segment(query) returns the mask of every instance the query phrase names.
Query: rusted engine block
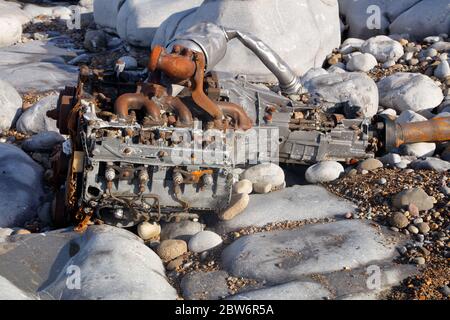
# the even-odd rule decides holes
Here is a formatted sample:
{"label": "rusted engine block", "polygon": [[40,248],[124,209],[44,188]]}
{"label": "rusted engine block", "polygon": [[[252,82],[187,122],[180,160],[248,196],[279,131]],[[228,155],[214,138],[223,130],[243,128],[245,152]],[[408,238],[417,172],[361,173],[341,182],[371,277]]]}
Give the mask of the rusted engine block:
{"label": "rusted engine block", "polygon": [[[428,122],[410,125],[396,125],[390,118],[363,119],[345,105],[327,105],[318,100],[306,104],[294,101],[286,95],[246,81],[244,77],[236,77],[223,73],[207,72],[207,57],[203,52],[175,44],[168,53],[165,48],[157,47],[152,50],[147,71],[126,73],[115,70],[98,70],[81,67],[77,88],[67,88],[60,93],[57,109],[49,112],[49,116],[55,118],[61,133],[71,137],[53,154],[54,182],[57,192],[54,209],[54,220],[59,226],[78,221],[81,229],[92,219],[123,227],[129,227],[144,221],[195,219],[202,213],[220,212],[229,206],[233,184],[238,178],[239,170],[262,161],[273,160],[290,164],[302,164],[328,160],[335,160],[349,163],[368,158],[406,143],[449,140],[450,118],[435,119]],[[285,74],[279,74],[280,84],[285,79],[285,87],[297,91],[300,85],[299,81]],[[280,59],[263,45],[268,51],[265,56],[269,60]],[[237,159],[236,152],[244,150],[245,157]],[[273,66],[286,66],[281,62],[271,61]],[[260,140],[263,131],[271,137]],[[248,41],[259,41],[240,35]],[[265,146],[261,150],[261,140]]]}

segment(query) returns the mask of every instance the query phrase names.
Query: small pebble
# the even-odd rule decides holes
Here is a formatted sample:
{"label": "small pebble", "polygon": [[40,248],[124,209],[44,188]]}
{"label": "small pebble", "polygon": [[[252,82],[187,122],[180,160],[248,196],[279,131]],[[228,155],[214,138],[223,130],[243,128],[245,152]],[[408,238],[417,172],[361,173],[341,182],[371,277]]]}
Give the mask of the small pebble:
{"label": "small pebble", "polygon": [[413,234],[417,234],[419,233],[419,229],[416,227],[412,225],[411,224],[408,228],[408,231],[412,233]]}
{"label": "small pebble", "polygon": [[413,264],[420,265],[424,265],[426,262],[425,258],[421,257],[417,257],[415,258],[414,258],[413,262],[415,263]]}

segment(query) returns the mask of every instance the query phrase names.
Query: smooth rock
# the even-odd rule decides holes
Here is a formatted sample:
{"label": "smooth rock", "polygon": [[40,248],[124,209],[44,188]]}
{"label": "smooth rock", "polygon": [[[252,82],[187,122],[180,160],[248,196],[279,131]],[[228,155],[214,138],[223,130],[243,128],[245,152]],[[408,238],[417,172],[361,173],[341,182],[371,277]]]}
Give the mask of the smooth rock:
{"label": "smooth rock", "polygon": [[400,155],[395,153],[390,153],[378,159],[384,164],[392,167],[394,166],[402,161],[402,159]]}
{"label": "smooth rock", "polygon": [[415,226],[412,225],[408,226],[408,231],[413,234],[417,234],[419,233],[419,229]]}
{"label": "smooth rock", "polygon": [[[27,236],[28,251],[31,255],[39,253],[43,256],[39,258],[33,257],[24,260],[34,261],[35,271],[49,276],[37,280],[39,296],[52,299],[71,300],[126,300],[130,299],[143,300],[174,300],[178,297],[175,289],[169,284],[165,276],[165,270],[160,258],[135,235],[126,230],[104,225],[99,226],[92,226],[82,235],[65,230],[42,234],[35,237]],[[75,290],[67,285],[68,275],[75,273],[73,266],[79,266],[81,290]],[[36,277],[28,271],[21,274],[24,278],[22,282]],[[11,260],[20,258],[22,254],[12,252]],[[44,262],[45,257],[48,261]]]}
{"label": "smooth rock", "polygon": [[401,212],[397,212],[393,214],[388,218],[389,220],[390,225],[396,228],[401,229],[402,229],[408,226],[409,222],[408,218],[402,213]]}
{"label": "smooth rock", "polygon": [[387,109],[386,109],[381,112],[380,111],[380,115],[388,115],[395,118],[397,117],[397,111],[393,109],[389,108]]}
{"label": "smooth rock", "polygon": [[443,98],[442,90],[436,84],[433,80],[426,76],[421,74],[399,72],[385,78],[378,83],[378,87],[380,98],[380,103],[383,107],[392,108],[400,112],[411,110],[417,112],[423,110],[427,110],[435,108],[442,102]]}
{"label": "smooth rock", "polygon": [[369,39],[361,46],[361,52],[370,54],[374,56],[378,62],[385,63],[389,61],[397,62],[404,54],[403,46],[398,42],[384,35],[380,35]]}
{"label": "smooth rock", "polygon": [[159,236],[161,232],[161,227],[160,225],[156,223],[143,222],[138,225],[137,230],[138,235],[144,240],[149,240],[155,238]]}
{"label": "smooth rock", "polygon": [[0,274],[0,300],[7,300],[5,301],[13,300],[17,301],[18,300],[31,300],[36,298],[33,298],[28,294],[16,286],[7,279],[3,277]]}
{"label": "smooth rock", "polygon": [[13,86],[11,86],[7,81],[0,80],[0,107],[1,105],[0,114],[0,130],[7,130],[14,126],[15,122],[20,114],[21,114],[22,100],[21,96],[18,93]]}
{"label": "smooth rock", "polygon": [[425,265],[426,263],[426,262],[425,258],[421,257],[417,257],[413,259],[413,262],[418,265]]}
{"label": "smooth rock", "polygon": [[[202,3],[198,9],[177,13],[167,19],[158,30],[152,45],[167,44],[170,38],[201,22],[206,21],[253,34],[265,42],[287,62],[297,75],[302,75],[311,68],[321,67],[327,56],[332,50],[340,46],[340,21],[338,11],[338,2],[334,0],[302,0],[292,1],[252,0],[245,1],[223,0],[219,1],[207,0]],[[263,81],[272,80],[273,76],[257,58],[236,39],[229,43],[227,54],[220,64],[216,66],[215,70],[237,74],[245,74],[251,79]]]}
{"label": "smooth rock", "polygon": [[383,164],[380,160],[374,159],[368,159],[359,163],[358,168],[358,169],[362,171],[362,170],[373,171],[380,168],[383,168]]}
{"label": "smooth rock", "polygon": [[19,17],[12,13],[4,12],[2,7],[0,5],[0,30],[3,30],[0,34],[0,48],[10,46],[18,42],[20,42],[22,34],[22,23]]}
{"label": "smooth rock", "polygon": [[16,227],[21,226],[27,221],[35,217],[40,206],[44,195],[43,186],[43,169],[37,164],[26,154],[18,148],[12,145],[0,143],[0,205],[2,209],[0,213],[0,227]]}
{"label": "smooth rock", "polygon": [[210,272],[191,272],[182,278],[180,285],[184,299],[189,300],[217,300],[229,295],[229,291],[227,283],[228,273],[224,271],[214,271]]}
{"label": "smooth rock", "polygon": [[324,161],[311,166],[310,166],[305,173],[305,177],[308,182],[313,184],[331,182],[339,178],[344,171],[343,167],[340,163],[333,161]]}
{"label": "smooth rock", "polygon": [[55,146],[65,141],[65,138],[58,133],[53,131],[44,131],[32,136],[24,141],[21,146],[24,151],[31,152],[47,152],[52,151]]}
{"label": "smooth rock", "polygon": [[345,220],[337,222],[319,225],[310,225],[294,230],[284,230],[260,233],[240,238],[227,247],[222,253],[222,263],[225,269],[234,276],[266,281],[272,284],[285,283],[289,281],[296,280],[300,277],[314,274],[329,273],[347,268],[352,269],[363,266],[374,261],[391,260],[396,254],[396,247],[399,241],[394,238],[389,239],[368,223],[361,220]]}
{"label": "smooth rock", "polygon": [[[390,23],[421,0],[407,0],[397,1],[375,0],[360,0],[356,1],[352,0],[339,0],[339,6],[340,12],[345,22],[348,26],[348,30],[349,36],[363,39],[367,39],[376,35],[389,33],[389,29]],[[412,28],[414,28],[414,21],[408,21]]]}
{"label": "smooth rock", "polygon": [[56,120],[49,118],[46,114],[47,112],[56,108],[58,97],[57,95],[50,95],[43,98],[30,108],[25,111],[18,120],[16,126],[18,131],[28,134],[35,134],[48,131],[59,132],[56,124]]}
{"label": "smooth rock", "polygon": [[272,186],[276,188],[282,186],[285,182],[285,175],[283,170],[278,165],[271,163],[263,164],[254,166],[244,171],[241,176],[242,179],[250,180],[253,184],[258,183],[267,183],[272,184]]}
{"label": "smooth rock", "polygon": [[233,187],[233,192],[237,194],[251,194],[253,191],[253,184],[250,180],[244,179],[243,180],[236,182]]}
{"label": "smooth rock", "polygon": [[120,37],[134,45],[145,47],[150,47],[151,44],[157,30],[163,21],[173,14],[194,8],[201,4],[203,0],[173,0],[169,1],[163,0],[127,0],[122,5],[117,15],[116,30]]}
{"label": "smooth rock", "polygon": [[373,69],[377,65],[377,61],[375,57],[368,53],[364,53],[366,54],[362,54],[352,57],[354,58],[351,58],[347,65],[347,70],[351,71],[364,72],[368,72]]}
{"label": "smooth rock", "polygon": [[450,76],[450,66],[448,61],[446,60],[442,61],[441,62],[436,68],[434,72],[434,76],[442,80],[444,80],[448,77]]}
{"label": "smooth rock", "polygon": [[408,156],[412,156],[420,158],[423,157],[430,157],[434,155],[436,148],[436,144],[434,143],[415,143],[413,144],[403,145],[400,147],[400,151],[402,155]]}
{"label": "smooth rock", "polygon": [[223,241],[221,237],[217,234],[211,231],[202,231],[194,235],[189,241],[189,245],[188,243],[189,250],[195,253],[199,253],[210,250],[222,244]]}
{"label": "smooth rock", "polygon": [[367,117],[372,117],[377,113],[379,104],[378,90],[375,82],[364,73],[331,73],[331,74],[319,76],[314,78],[305,85],[311,95],[321,97],[324,101],[332,103],[342,103],[347,102],[351,108],[360,108],[360,111]]}
{"label": "smooth rock", "polygon": [[224,233],[252,226],[258,227],[262,227],[268,224],[287,221],[300,221],[310,219],[317,219],[334,218],[355,210],[355,206],[350,202],[334,196],[321,186],[308,185],[306,186],[295,186],[276,192],[264,195],[251,195],[249,204],[246,210],[241,214],[230,221],[222,222],[215,226],[215,232]]}
{"label": "smooth rock", "polygon": [[226,299],[229,300],[254,301],[264,300],[316,300],[331,299],[332,293],[324,286],[318,283],[302,281],[293,281],[288,283],[251,291],[240,293]]}
{"label": "smooth rock", "polygon": [[118,59],[116,63],[122,64],[125,66],[124,70],[132,70],[137,68],[138,67],[138,63],[136,59],[134,57],[130,56],[122,56],[122,57]]}
{"label": "smooth rock", "polygon": [[424,211],[432,209],[434,207],[434,203],[433,198],[429,196],[423,189],[419,188],[415,188],[411,189],[405,190],[401,192],[394,196],[393,200],[393,204],[395,208],[400,209],[407,207],[412,203],[415,204],[420,211]]}
{"label": "smooth rock", "polygon": [[412,162],[411,165],[412,168],[418,170],[432,170],[440,172],[445,172],[449,170],[450,170],[450,162],[436,158],[427,158],[425,159],[419,159]]}
{"label": "smooth rock", "polygon": [[422,222],[423,223],[419,223],[415,226],[418,228],[419,232],[423,234],[427,234],[430,230],[430,227],[428,223]]}
{"label": "smooth rock", "polygon": [[157,253],[160,258],[165,262],[168,262],[186,253],[187,251],[187,245],[185,241],[181,240],[165,240],[160,243],[160,244],[157,249]]}
{"label": "smooth rock", "polygon": [[0,49],[0,79],[7,81],[16,88],[17,91],[21,93],[32,91],[37,92],[44,92],[63,89],[67,85],[72,86],[76,85],[78,77],[78,68],[67,64],[66,62],[76,57],[76,53],[72,50],[59,48],[50,41],[30,41],[30,42],[18,44],[10,47]]}
{"label": "smooth rock", "polygon": [[396,120],[396,123],[401,124],[411,123],[418,122],[426,121],[429,120],[425,117],[411,110],[406,110],[405,112],[404,110]]}
{"label": "smooth rock", "polygon": [[254,193],[259,194],[266,194],[271,192],[272,190],[272,184],[268,183],[255,183],[253,186]]}
{"label": "smooth rock", "polygon": [[438,35],[442,33],[448,33],[450,24],[450,9],[448,5],[448,0],[423,0],[417,2],[417,3],[395,19],[391,23],[389,28],[391,33],[396,33],[400,34],[404,33],[408,33],[410,37],[417,40],[421,40],[429,36]]}
{"label": "smooth rock", "polygon": [[102,30],[88,30],[85,34],[84,40],[83,44],[84,48],[90,52],[95,52],[93,53],[104,51],[107,46],[108,42],[108,37],[106,33]]}
{"label": "smooth rock", "polygon": [[[239,194],[234,194],[231,199],[231,201],[229,207],[219,214],[219,219],[223,221],[228,221],[233,219],[238,215],[242,213],[248,207],[250,199],[249,195],[245,193],[237,193]],[[272,186],[273,185],[269,184],[269,190],[267,193],[271,191]],[[255,184],[253,185],[257,185],[259,184]]]}
{"label": "smooth rock", "polygon": [[305,85],[306,83],[319,76],[326,75],[330,73],[326,70],[322,68],[312,68],[301,77],[302,84]]}
{"label": "smooth rock", "polygon": [[94,12],[94,20],[97,25],[104,27],[110,31],[116,32],[117,22],[117,17],[120,9],[126,0],[95,0],[93,4]]}
{"label": "smooth rock", "polygon": [[175,222],[164,224],[162,227],[161,235],[160,236],[161,240],[175,239],[179,239],[188,242],[191,237],[199,232],[203,231],[203,226],[201,223],[188,220],[184,220],[186,221]]}

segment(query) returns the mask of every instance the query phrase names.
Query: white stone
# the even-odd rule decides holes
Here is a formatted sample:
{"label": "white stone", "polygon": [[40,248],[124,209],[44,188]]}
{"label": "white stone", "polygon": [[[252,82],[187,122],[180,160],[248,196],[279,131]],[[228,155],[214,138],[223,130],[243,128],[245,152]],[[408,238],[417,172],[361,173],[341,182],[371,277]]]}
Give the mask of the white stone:
{"label": "white stone", "polygon": [[306,172],[305,177],[308,182],[313,184],[330,182],[335,180],[339,178],[344,171],[343,167],[340,163],[333,161],[324,161],[309,167]]}
{"label": "white stone", "polygon": [[6,130],[12,127],[20,114],[21,114],[22,102],[22,98],[18,93],[13,86],[11,86],[7,81],[0,80],[0,130]]}
{"label": "white stone", "polygon": [[441,89],[432,79],[422,74],[408,73],[399,72],[383,79],[378,83],[378,87],[380,98],[380,103],[383,107],[392,108],[400,112],[410,110],[417,112],[423,110],[432,109],[438,106],[442,101],[444,97]]}
{"label": "white stone", "polygon": [[16,286],[7,279],[3,277],[0,274],[0,300],[32,300],[33,298],[28,294]]}
{"label": "white stone", "polygon": [[244,179],[240,181],[235,183],[233,186],[233,192],[236,194],[251,194],[253,190],[253,184],[250,180]]}
{"label": "white stone", "polygon": [[67,65],[65,61],[72,59],[77,55],[74,52],[67,49],[62,49],[57,47],[48,41],[30,41],[30,42],[19,44],[9,47],[0,49],[0,79],[7,81],[13,85],[19,93],[32,91],[37,92],[42,92],[62,89],[67,85],[76,85],[78,77],[78,68],[76,67]]}
{"label": "white stone", "polygon": [[[65,300],[175,300],[177,296],[176,291],[168,282],[161,259],[136,236],[129,231],[105,225],[89,227],[87,231],[81,235],[68,232],[73,240],[67,242],[65,247],[57,251],[58,255],[50,260],[50,266],[59,265],[59,269],[52,268],[47,271],[50,275],[49,280],[39,287],[38,294],[42,297]],[[67,285],[67,271],[70,266],[78,266],[80,273],[81,290],[75,290]],[[75,253],[68,253],[70,247],[79,248]],[[50,246],[44,239],[43,247]],[[51,239],[52,232],[46,236]]]}
{"label": "white stone", "polygon": [[219,235],[211,231],[201,231],[192,237],[189,241],[188,246],[189,250],[195,253],[199,253],[210,250],[222,244],[223,240]]}
{"label": "white stone", "polygon": [[388,115],[392,117],[397,117],[397,111],[391,108],[388,108],[379,113],[381,115]]}
{"label": "white stone", "polygon": [[404,110],[396,120],[396,123],[401,124],[403,124],[417,122],[427,121],[427,118],[415,112],[410,110],[406,110],[405,112]]}
{"label": "white stone", "polygon": [[376,59],[373,55],[366,53],[362,54],[352,57],[349,61],[347,65],[347,70],[351,71],[355,71],[368,72],[374,68],[377,64],[377,60]]}
{"label": "white stone", "polygon": [[254,166],[248,169],[242,173],[241,178],[244,179],[250,180],[253,184],[258,183],[270,183],[275,188],[283,186],[285,182],[285,176],[284,172],[281,167],[277,165],[272,163],[262,164]]}
{"label": "white stone", "polygon": [[49,118],[46,114],[47,112],[56,108],[58,97],[57,95],[50,95],[43,98],[30,108],[25,111],[21,116],[17,122],[17,130],[24,133],[31,134],[36,134],[42,132],[49,131],[60,132],[56,125],[56,120]]}
{"label": "white stone", "polygon": [[305,86],[312,95],[317,95],[322,98],[327,102],[334,103],[341,103],[348,102],[351,107],[360,107],[363,114],[367,117],[372,117],[377,113],[379,105],[378,89],[374,81],[364,73],[332,73],[332,74],[315,77],[312,80],[305,84]]}
{"label": "white stone", "polygon": [[[418,3],[395,19],[391,20],[390,29],[390,33],[408,33],[413,38],[417,40],[421,40],[429,36],[434,36],[439,34],[448,32],[450,28],[450,9],[448,0],[424,0],[420,1],[417,1]],[[403,1],[394,1],[397,2],[405,2]]]}
{"label": "white stone", "polygon": [[[363,39],[367,39],[373,36],[381,34],[388,34],[390,22],[394,20],[401,14],[406,11],[421,0],[405,0],[397,1],[375,0],[339,0],[340,12],[349,28],[349,36]],[[380,21],[376,21],[378,17]]]}
{"label": "white stone", "polygon": [[381,35],[368,39],[361,47],[361,52],[365,53],[369,53],[373,55],[379,62],[384,63],[390,61],[396,62],[404,55],[404,51],[402,46],[399,42],[392,39],[386,36]]}
{"label": "white stone", "polygon": [[443,60],[436,68],[434,72],[435,77],[440,78],[438,79],[444,80],[448,77],[450,76],[450,66],[448,61],[447,60]]}
{"label": "white stone", "polygon": [[130,56],[124,56],[120,58],[119,58],[117,62],[118,63],[123,64],[121,63],[125,64],[125,70],[132,70],[137,68],[138,67],[138,63],[136,59],[134,57]]}
{"label": "white stone", "polygon": [[[22,25],[20,19],[13,15],[9,15],[2,12],[0,12],[0,47],[6,47],[14,44],[20,41],[22,34]],[[2,10],[1,8],[0,6],[0,10]]]}
{"label": "white stone", "polygon": [[[166,44],[174,34],[178,34],[192,26],[205,21],[251,33],[261,39],[283,58],[298,75],[302,75],[311,68],[321,67],[327,56],[332,50],[340,46],[340,21],[338,11],[338,5],[336,0],[303,0],[289,1],[255,0],[240,1],[228,0],[213,1],[207,0],[196,10],[187,11],[174,15],[166,20],[159,29],[151,46]],[[237,40],[229,42],[227,54],[220,64],[214,70],[228,72],[235,74],[245,74],[254,79],[265,80],[274,79],[265,66],[247,49]]]}
{"label": "white stone", "polygon": [[303,85],[316,77],[323,75],[327,75],[328,73],[328,71],[322,68],[312,68],[301,77],[301,81]]}
{"label": "white stone", "polygon": [[94,8],[94,20],[96,24],[107,29],[111,31],[116,31],[117,22],[117,18],[120,8],[124,4],[125,0],[95,0],[93,4]]}
{"label": "white stone", "polygon": [[365,41],[361,39],[355,38],[347,38],[342,44],[340,48],[340,52],[343,54],[348,54],[356,50],[360,50],[361,46],[363,45]]}
{"label": "white stone", "polygon": [[153,238],[155,238],[159,236],[161,232],[161,227],[159,224],[155,223],[150,223],[145,221],[145,222],[140,223],[137,228],[138,235],[144,240],[149,240]]}
{"label": "white stone", "polygon": [[41,204],[42,198],[44,194],[43,189],[43,169],[38,165],[26,154],[18,148],[12,145],[0,143],[0,207],[2,208],[0,212],[0,228],[7,227],[17,227],[21,226],[27,221],[35,217]]}
{"label": "white stone", "polygon": [[413,156],[420,158],[423,157],[429,157],[433,156],[436,150],[436,144],[434,143],[415,143],[413,144],[404,145],[401,147],[401,151],[402,155]]}
{"label": "white stone", "polygon": [[127,0],[121,7],[117,15],[117,20],[116,29],[121,38],[137,46],[150,47],[156,31],[163,21],[171,15],[178,12],[193,8],[201,4],[203,0],[173,0],[169,1],[163,0]]}

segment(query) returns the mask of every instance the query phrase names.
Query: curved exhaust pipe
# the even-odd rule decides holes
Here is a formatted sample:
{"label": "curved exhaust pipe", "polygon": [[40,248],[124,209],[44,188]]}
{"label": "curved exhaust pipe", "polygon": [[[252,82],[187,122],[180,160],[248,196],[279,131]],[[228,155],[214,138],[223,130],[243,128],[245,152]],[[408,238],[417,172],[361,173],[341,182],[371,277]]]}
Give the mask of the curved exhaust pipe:
{"label": "curved exhaust pipe", "polygon": [[145,108],[147,114],[150,118],[153,123],[158,125],[162,123],[161,116],[161,111],[155,102],[151,100],[147,97],[142,94],[138,93],[128,93],[122,95],[118,97],[115,103],[115,111],[118,116],[123,119],[127,117],[129,113],[129,110],[140,110],[143,108]]}

